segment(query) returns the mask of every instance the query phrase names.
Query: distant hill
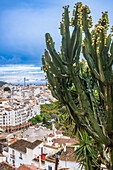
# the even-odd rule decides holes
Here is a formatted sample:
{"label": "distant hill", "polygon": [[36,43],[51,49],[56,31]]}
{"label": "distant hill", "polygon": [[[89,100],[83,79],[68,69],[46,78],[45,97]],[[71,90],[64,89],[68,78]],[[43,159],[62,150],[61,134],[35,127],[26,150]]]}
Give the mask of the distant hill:
{"label": "distant hill", "polygon": [[6,85],[6,82],[0,81],[0,87],[2,87],[5,83]]}

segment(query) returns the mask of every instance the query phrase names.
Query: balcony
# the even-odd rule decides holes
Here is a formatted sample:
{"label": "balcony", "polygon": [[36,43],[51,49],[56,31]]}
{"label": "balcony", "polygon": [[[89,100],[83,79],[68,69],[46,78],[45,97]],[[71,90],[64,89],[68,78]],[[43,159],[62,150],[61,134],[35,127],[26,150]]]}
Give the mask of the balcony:
{"label": "balcony", "polygon": [[11,154],[10,153],[10,158],[15,159],[15,155]]}

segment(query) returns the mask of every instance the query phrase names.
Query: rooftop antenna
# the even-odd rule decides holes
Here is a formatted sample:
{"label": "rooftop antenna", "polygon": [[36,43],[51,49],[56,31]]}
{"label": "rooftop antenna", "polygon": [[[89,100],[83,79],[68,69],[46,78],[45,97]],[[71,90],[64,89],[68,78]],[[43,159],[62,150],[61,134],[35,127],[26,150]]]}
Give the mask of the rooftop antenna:
{"label": "rooftop antenna", "polygon": [[25,83],[26,79],[24,76],[24,86],[25,88]]}

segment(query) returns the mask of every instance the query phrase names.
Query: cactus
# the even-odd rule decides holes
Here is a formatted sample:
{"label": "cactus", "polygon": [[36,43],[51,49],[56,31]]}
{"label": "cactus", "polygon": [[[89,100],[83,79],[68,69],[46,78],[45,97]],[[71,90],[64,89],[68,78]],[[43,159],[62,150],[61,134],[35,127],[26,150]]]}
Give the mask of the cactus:
{"label": "cactus", "polygon": [[[105,146],[109,149],[110,159],[109,165],[113,168],[113,80],[112,82],[113,76],[112,66],[113,60],[113,44],[111,34],[108,35],[107,31],[109,26],[107,11],[104,13],[102,13],[102,17],[99,21],[97,25],[95,25],[94,29],[91,29],[92,25],[92,19],[89,15],[90,11],[88,6],[83,6],[81,2],[74,5],[73,16],[70,21],[69,14],[69,6],[64,6],[64,12],[62,16],[62,21],[60,24],[60,31],[62,38],[61,52],[56,52],[54,43],[49,33],[45,33],[47,50],[45,48],[45,53],[42,57],[43,69],[46,73],[48,80],[48,85],[51,91],[53,96],[65,105],[67,110],[69,114],[73,120],[79,127],[83,128],[98,142],[103,146]],[[78,97],[78,102],[76,103],[73,99],[70,90],[73,85],[77,91]],[[81,65],[80,58],[81,48],[84,57],[88,65],[84,71],[83,63]],[[74,28],[72,34],[70,34],[70,27]],[[96,90],[99,97],[99,102],[95,94]],[[113,26],[110,31],[113,32]],[[86,36],[82,36],[83,34]],[[83,41],[82,37],[84,37]]]}

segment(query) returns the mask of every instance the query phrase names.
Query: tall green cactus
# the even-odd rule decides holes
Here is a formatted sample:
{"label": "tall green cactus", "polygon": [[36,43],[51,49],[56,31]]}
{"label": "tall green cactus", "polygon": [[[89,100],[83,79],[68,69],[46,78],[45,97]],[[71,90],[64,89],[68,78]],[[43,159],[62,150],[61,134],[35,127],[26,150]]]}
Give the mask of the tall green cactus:
{"label": "tall green cactus", "polygon": [[[74,5],[73,16],[70,22],[69,15],[69,6],[64,6],[64,12],[62,16],[62,21],[60,24],[60,30],[62,38],[61,52],[56,52],[54,43],[49,33],[45,34],[46,40],[46,44],[48,51],[45,48],[45,53],[42,57],[43,69],[46,73],[48,81],[48,85],[54,97],[60,101],[66,106],[67,110],[71,117],[78,126],[83,128],[98,142],[104,147],[108,147],[110,158],[109,164],[112,170],[113,168],[113,79],[113,73],[112,69],[113,57],[113,44],[111,34],[108,35],[107,32],[109,25],[108,17],[107,12],[103,13],[102,16],[97,25],[95,25],[94,29],[91,29],[92,25],[92,19],[90,15],[89,17],[90,11],[87,5],[83,6],[80,2]],[[84,73],[83,68],[80,63],[80,58],[81,46],[82,48],[82,52],[85,59],[89,68]],[[78,94],[78,100],[77,105],[73,99],[70,90],[73,85],[75,87]],[[69,27],[73,27],[73,31],[71,35],[70,34]],[[99,98],[99,103],[95,93],[97,90]],[[113,32],[113,26],[111,30]],[[82,37],[84,38],[82,42]]]}

